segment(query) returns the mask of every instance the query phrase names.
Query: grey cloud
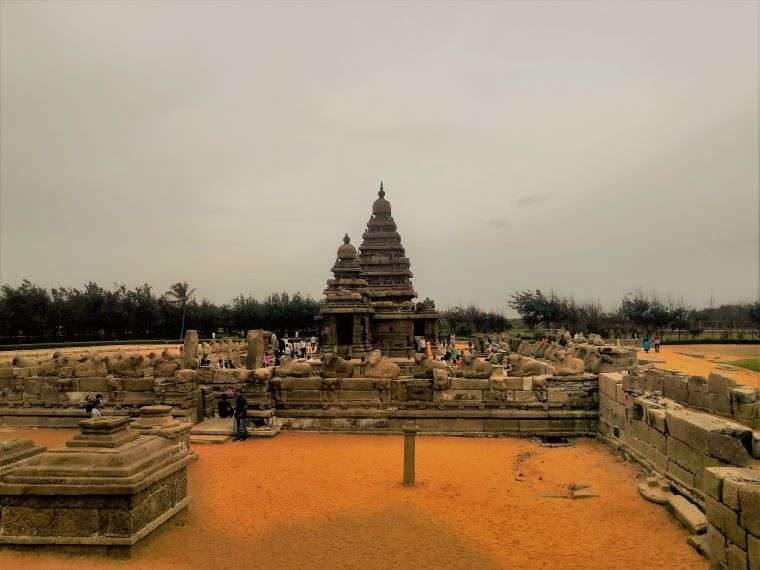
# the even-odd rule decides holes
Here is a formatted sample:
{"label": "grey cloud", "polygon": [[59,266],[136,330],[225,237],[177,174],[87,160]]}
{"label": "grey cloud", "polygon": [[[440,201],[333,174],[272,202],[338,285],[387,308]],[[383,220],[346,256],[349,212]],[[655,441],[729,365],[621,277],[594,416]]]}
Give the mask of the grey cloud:
{"label": "grey cloud", "polygon": [[524,207],[538,204],[544,202],[549,199],[552,193],[548,192],[541,192],[524,196],[513,201],[512,204],[515,207]]}

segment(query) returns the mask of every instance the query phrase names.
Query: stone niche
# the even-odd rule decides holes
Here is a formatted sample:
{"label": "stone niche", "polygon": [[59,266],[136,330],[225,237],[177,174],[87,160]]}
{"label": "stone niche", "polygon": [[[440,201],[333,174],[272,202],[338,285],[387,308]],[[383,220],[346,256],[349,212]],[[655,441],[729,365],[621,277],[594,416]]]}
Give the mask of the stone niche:
{"label": "stone niche", "polygon": [[34,456],[25,463],[0,476],[0,544],[67,546],[132,546],[188,505],[187,486],[187,465],[193,458],[186,448],[175,440],[157,435],[141,435],[129,426],[129,419],[125,417],[105,417],[84,420],[79,423],[81,432],[63,447],[51,449]]}

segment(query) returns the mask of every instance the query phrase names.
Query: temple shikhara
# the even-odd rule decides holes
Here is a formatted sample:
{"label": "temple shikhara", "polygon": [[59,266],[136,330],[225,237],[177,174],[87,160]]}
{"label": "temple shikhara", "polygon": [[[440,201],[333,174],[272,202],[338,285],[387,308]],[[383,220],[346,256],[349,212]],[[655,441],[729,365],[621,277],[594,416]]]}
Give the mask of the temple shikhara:
{"label": "temple shikhara", "polygon": [[403,356],[413,347],[415,338],[423,337],[435,347],[437,341],[439,316],[432,301],[426,298],[424,302],[412,303],[417,294],[412,286],[410,262],[401,243],[401,238],[391,212],[391,204],[385,197],[385,192],[381,181],[378,197],[372,205],[372,211],[358,254],[347,233],[337,252],[337,259],[332,269],[334,278],[327,280],[326,297],[319,316],[322,322],[323,350],[344,356],[363,356],[375,348],[387,356]]}

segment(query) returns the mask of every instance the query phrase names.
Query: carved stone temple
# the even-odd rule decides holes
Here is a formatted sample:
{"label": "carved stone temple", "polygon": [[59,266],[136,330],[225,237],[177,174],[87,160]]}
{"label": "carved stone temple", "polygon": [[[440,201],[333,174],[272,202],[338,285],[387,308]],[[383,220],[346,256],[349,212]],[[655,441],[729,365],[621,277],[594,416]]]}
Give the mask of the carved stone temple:
{"label": "carved stone temple", "polygon": [[415,337],[423,337],[434,346],[437,342],[439,313],[435,311],[434,303],[428,299],[416,304],[411,301],[417,296],[411,282],[410,262],[407,258],[381,182],[377,200],[372,204],[372,211],[358,254],[347,233],[337,252],[337,259],[332,269],[334,277],[328,280],[325,292],[325,301],[320,311],[324,351],[344,356],[362,357],[375,348],[390,356],[406,356],[408,348],[413,349]]}

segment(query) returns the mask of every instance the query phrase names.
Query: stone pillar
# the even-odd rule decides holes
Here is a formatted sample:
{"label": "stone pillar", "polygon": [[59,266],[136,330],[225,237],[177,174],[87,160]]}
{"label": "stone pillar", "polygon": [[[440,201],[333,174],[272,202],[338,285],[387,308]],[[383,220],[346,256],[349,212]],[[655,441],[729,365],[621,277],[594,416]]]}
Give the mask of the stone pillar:
{"label": "stone pillar", "polygon": [[196,330],[187,330],[185,336],[182,355],[184,368],[195,368],[198,363],[198,352],[199,338]]}
{"label": "stone pillar", "polygon": [[263,333],[263,329],[257,329],[255,330],[249,330],[247,334],[247,354],[246,369],[253,370],[262,367],[262,360],[264,352]]}
{"label": "stone pillar", "polygon": [[403,479],[403,486],[415,486],[415,441],[418,428],[414,427],[404,427],[404,456]]}

